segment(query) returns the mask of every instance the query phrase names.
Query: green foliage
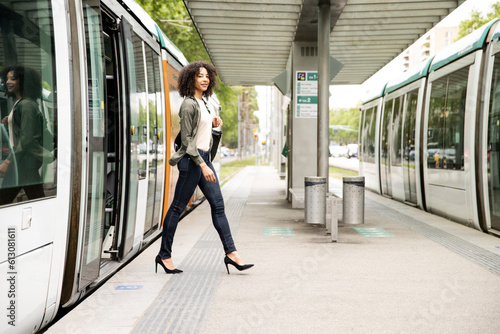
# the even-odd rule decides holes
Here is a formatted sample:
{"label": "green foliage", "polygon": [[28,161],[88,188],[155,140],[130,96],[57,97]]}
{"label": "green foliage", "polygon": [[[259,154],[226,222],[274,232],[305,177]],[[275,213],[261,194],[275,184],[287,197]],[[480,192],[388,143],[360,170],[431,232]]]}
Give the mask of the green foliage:
{"label": "green foliage", "polygon": [[218,85],[216,93],[218,98],[221,103],[221,109],[220,116],[224,123],[222,127],[223,132],[222,139],[222,146],[233,148],[237,147],[238,139],[238,95],[241,91],[239,89],[230,87],[226,85]]}
{"label": "green foliage", "polygon": [[221,117],[223,120],[224,124],[222,128],[223,132],[222,141],[222,146],[230,148],[237,148],[238,142],[238,112],[239,96],[243,91],[248,92],[248,105],[250,116],[250,120],[254,120],[255,124],[258,124],[258,118],[253,113],[258,110],[257,93],[253,87],[245,87],[235,86],[231,87],[224,85],[225,86],[220,86],[216,92],[217,96],[221,102]]}
{"label": "green foliage", "polygon": [[471,11],[470,15],[470,19],[460,22],[459,27],[460,28],[457,39],[458,40],[466,36],[490,21],[495,18],[500,17],[500,2],[495,2],[497,3],[492,4],[492,8],[491,12],[487,13],[486,16],[482,16],[480,12],[475,10]]}
{"label": "green foliage", "polygon": [[251,166],[255,165],[255,157],[250,157],[248,158],[247,158],[239,160],[234,160],[230,162],[226,163],[225,163],[221,166],[226,167],[242,167]]}
{"label": "green foliage", "polygon": [[359,173],[354,171],[340,168],[334,167],[329,167],[329,177],[334,177],[332,178],[343,180],[343,177],[356,176],[360,175],[359,174]]}
{"label": "green foliage", "polygon": [[[194,26],[182,0],[136,0],[149,14],[157,23],[171,41],[181,50],[188,61],[204,60],[212,62]],[[238,95],[242,89],[238,87],[231,87],[224,84],[219,80],[215,93],[221,104],[221,117],[224,123],[223,128],[222,145],[233,148],[237,147],[238,137]],[[252,88],[253,94],[250,99],[251,103],[251,114],[258,109],[256,97],[256,91]]]}
{"label": "green foliage", "polygon": [[330,110],[330,125],[340,125],[349,127],[352,131],[341,130],[335,131],[330,130],[330,140],[333,140],[340,144],[357,143],[358,139],[358,131],[359,127],[360,113],[359,108],[352,108],[350,109],[342,109]]}
{"label": "green foliage", "polygon": [[186,9],[182,0],[136,0],[144,8],[172,42],[183,52],[188,61],[202,60],[211,61],[200,38],[194,26],[191,22],[181,22],[184,20],[190,21],[190,17]]}

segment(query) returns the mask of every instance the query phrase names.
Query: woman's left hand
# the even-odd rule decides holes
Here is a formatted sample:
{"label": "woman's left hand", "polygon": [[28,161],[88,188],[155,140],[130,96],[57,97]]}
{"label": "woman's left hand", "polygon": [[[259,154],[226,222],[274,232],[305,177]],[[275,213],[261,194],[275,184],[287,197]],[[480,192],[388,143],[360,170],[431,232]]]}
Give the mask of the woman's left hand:
{"label": "woman's left hand", "polygon": [[208,182],[216,182],[216,177],[212,170],[208,166],[205,162],[204,162],[199,165],[201,167],[203,175]]}
{"label": "woman's left hand", "polygon": [[222,119],[218,117],[214,117],[213,120],[213,127],[219,127],[223,125],[223,123]]}

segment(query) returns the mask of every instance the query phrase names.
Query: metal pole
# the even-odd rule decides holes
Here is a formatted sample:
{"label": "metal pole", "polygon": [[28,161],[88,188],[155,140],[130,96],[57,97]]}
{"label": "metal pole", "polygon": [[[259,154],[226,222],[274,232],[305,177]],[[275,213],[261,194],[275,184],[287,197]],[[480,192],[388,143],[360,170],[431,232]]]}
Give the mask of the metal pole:
{"label": "metal pole", "polygon": [[242,98],[241,115],[241,142],[241,157],[242,159],[246,157],[245,155],[246,147],[246,136],[245,138],[246,133],[245,128],[246,130],[245,113],[245,93],[243,90],[242,94]]}
{"label": "metal pole", "polygon": [[330,55],[330,1],[323,1],[319,3],[318,24],[318,106],[317,129],[317,175],[320,177],[325,177],[327,181],[326,185],[327,193],[329,188],[328,184],[329,164],[328,160],[329,134],[329,87],[330,65],[329,61]]}
{"label": "metal pole", "polygon": [[242,138],[241,129],[241,95],[242,94],[238,95],[238,160],[241,160],[241,151],[242,153],[241,146],[241,136]]}

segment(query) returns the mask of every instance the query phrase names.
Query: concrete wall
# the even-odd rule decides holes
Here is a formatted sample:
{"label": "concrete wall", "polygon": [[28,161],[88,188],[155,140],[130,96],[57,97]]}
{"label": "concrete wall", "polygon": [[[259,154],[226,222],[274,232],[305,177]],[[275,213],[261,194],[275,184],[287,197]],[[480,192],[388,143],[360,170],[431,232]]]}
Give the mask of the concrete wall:
{"label": "concrete wall", "polygon": [[297,71],[317,71],[318,67],[317,44],[313,43],[294,42],[292,48],[291,79],[291,93],[290,112],[288,116],[289,126],[289,143],[291,151],[288,157],[289,171],[289,197],[292,203],[292,208],[304,208],[304,178],[310,176],[317,176],[317,117],[308,118],[304,117],[297,117],[296,102],[296,95]]}

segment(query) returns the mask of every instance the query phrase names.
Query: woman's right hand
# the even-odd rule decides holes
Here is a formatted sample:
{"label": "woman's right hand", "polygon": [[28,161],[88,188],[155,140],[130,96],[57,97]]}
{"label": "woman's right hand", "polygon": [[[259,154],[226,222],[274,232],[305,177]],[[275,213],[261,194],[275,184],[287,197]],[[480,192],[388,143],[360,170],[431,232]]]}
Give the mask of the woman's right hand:
{"label": "woman's right hand", "polygon": [[216,182],[216,178],[214,173],[208,166],[205,162],[204,162],[199,165],[201,167],[203,175],[208,182]]}
{"label": "woman's right hand", "polygon": [[0,163],[0,177],[4,177],[8,170],[11,162],[9,162],[11,161],[6,159],[1,165]]}
{"label": "woman's right hand", "polygon": [[8,116],[7,116],[3,118],[1,122],[2,122],[3,125],[7,125],[8,123]]}

